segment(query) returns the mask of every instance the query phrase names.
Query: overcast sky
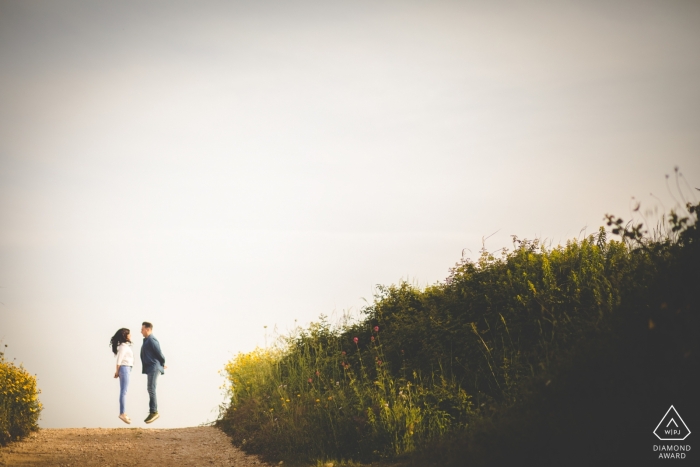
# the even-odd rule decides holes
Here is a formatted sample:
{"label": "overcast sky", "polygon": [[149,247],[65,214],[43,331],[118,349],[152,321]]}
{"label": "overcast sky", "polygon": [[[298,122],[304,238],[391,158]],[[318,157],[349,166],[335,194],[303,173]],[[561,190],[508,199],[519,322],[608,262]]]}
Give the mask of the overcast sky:
{"label": "overcast sky", "polygon": [[[628,218],[633,195],[647,206],[674,206],[663,177],[678,165],[693,186],[700,186],[700,6],[695,0],[530,2],[468,1],[252,1],[248,2],[0,1],[0,337],[9,355],[37,375],[45,407],[41,427],[119,427],[118,387],[108,340],[119,327],[130,327],[138,356],[140,322],[152,320],[169,368],[159,382],[159,427],[191,426],[214,419],[221,398],[219,369],[236,353],[269,343],[274,325],[281,333],[324,314],[359,311],[376,284],[392,284],[405,279],[422,286],[443,280],[462,254],[476,258],[484,236],[491,251],[510,244],[510,236],[547,239],[555,245],[600,227],[607,212]],[[148,410],[144,376],[137,356],[126,409],[139,427]]]}

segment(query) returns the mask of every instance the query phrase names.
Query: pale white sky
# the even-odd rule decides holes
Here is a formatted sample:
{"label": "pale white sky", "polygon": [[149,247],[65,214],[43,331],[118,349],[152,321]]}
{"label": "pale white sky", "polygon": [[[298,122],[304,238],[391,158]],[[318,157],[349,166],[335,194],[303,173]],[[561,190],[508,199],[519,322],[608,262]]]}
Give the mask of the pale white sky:
{"label": "pale white sky", "polygon": [[[45,408],[42,427],[123,426],[118,419],[118,391],[108,339],[120,327],[129,327],[136,338],[142,320],[152,320],[170,368],[159,382],[160,427],[190,426],[215,418],[222,380],[216,373],[233,354],[264,344],[264,325],[285,330],[325,314],[359,309],[377,284],[393,284],[404,278],[423,286],[443,279],[466,247],[475,258],[485,235],[492,250],[509,245],[510,235],[564,242],[585,227],[594,233],[606,212],[627,216],[632,195],[653,206],[652,191],[670,208],[664,177],[677,164],[696,187],[700,184],[700,3],[693,1],[447,2],[322,1],[316,2],[89,2],[0,0],[0,337],[13,357],[38,376]],[[137,421],[148,414],[145,379],[136,363],[126,411]]]}

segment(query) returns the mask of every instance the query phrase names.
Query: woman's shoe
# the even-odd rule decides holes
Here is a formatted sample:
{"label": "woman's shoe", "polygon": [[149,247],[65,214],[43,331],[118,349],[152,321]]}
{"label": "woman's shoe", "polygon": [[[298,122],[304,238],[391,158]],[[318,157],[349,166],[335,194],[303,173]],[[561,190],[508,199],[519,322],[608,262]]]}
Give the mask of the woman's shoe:
{"label": "woman's shoe", "polygon": [[122,421],[128,424],[132,423],[131,422],[129,418],[129,417],[124,414],[120,414],[119,417]]}

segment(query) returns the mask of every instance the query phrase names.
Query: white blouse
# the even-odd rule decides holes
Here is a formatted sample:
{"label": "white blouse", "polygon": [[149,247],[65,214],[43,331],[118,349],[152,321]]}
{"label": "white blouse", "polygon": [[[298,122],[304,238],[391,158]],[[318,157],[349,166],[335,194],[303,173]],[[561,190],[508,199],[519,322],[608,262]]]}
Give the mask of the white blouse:
{"label": "white blouse", "polygon": [[126,343],[122,343],[117,347],[117,352],[116,359],[117,365],[124,366],[128,366],[133,367],[134,359],[133,352],[130,345]]}

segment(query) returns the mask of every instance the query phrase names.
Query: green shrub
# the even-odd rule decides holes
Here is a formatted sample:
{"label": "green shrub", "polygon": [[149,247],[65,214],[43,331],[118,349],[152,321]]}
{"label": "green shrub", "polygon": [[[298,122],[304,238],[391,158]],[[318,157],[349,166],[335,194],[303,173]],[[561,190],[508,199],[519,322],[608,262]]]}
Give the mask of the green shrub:
{"label": "green shrub", "polygon": [[258,349],[250,353],[239,355],[226,365],[225,370],[232,401],[218,424],[233,435],[234,441],[254,452],[260,452],[272,457],[316,459],[330,458],[365,459],[396,456],[414,450],[416,446],[464,424],[471,407],[470,397],[452,381],[442,377],[424,382],[418,375],[395,375],[391,371],[383,353],[381,331],[375,329],[365,346],[351,338],[347,350],[343,350],[343,339],[348,333],[331,329],[326,320],[322,319],[308,330],[286,339],[280,350]]}
{"label": "green shrub", "polygon": [[[610,372],[600,383],[612,391],[631,391],[627,402],[641,400],[629,385],[645,373],[639,355],[639,329],[628,331],[629,320],[651,330],[673,320],[686,319],[686,326],[675,331],[685,336],[677,342],[696,342],[697,303],[689,301],[689,292],[700,283],[697,206],[688,205],[686,218],[672,212],[663,234],[651,238],[638,227],[609,216],[609,224],[622,240],[608,240],[604,227],[597,234],[550,249],[539,242],[514,239],[514,249],[495,256],[483,250],[477,261],[463,260],[455,266],[446,281],[421,289],[404,282],[379,289],[373,303],[364,309],[363,321],[332,328],[325,319],[283,340],[274,350],[262,349],[236,357],[225,368],[231,400],[217,423],[247,450],[278,459],[302,460],[399,458],[411,452],[444,453],[446,449],[457,454],[436,463],[462,465],[468,456],[476,465],[485,458],[506,462],[506,456],[479,457],[478,446],[488,437],[518,453],[535,444],[538,434],[562,432],[563,417],[542,406],[550,395],[559,411],[581,421],[593,413],[592,406],[572,401],[597,392],[589,383],[598,370]],[[692,374],[687,357],[678,375]],[[684,355],[697,355],[696,349],[682,349]],[[429,465],[424,457],[414,455],[421,465]],[[456,439],[456,446],[443,444],[450,439]]]}
{"label": "green shrub", "polygon": [[0,445],[4,445],[10,441],[17,440],[38,429],[37,423],[42,407],[38,399],[39,390],[36,385],[36,378],[27,372],[21,365],[17,367],[11,362],[5,360],[4,353],[0,351]]}
{"label": "green shrub", "polygon": [[575,346],[559,346],[559,352],[541,372],[520,382],[514,390],[518,401],[497,404],[475,417],[467,430],[445,437],[404,462],[402,466],[429,467],[496,466],[517,464],[549,466],[628,465],[649,465],[658,459],[649,447],[658,440],[650,433],[671,403],[682,412],[685,420],[695,420],[700,411],[697,395],[700,391],[700,301],[697,296],[697,288],[700,283],[700,205],[688,204],[685,217],[672,213],[667,223],[661,223],[661,235],[651,235],[642,231],[640,225],[632,225],[610,216],[609,223],[627,248],[621,273],[612,283],[619,298],[612,311],[595,326],[583,326],[579,333],[582,337]]}

